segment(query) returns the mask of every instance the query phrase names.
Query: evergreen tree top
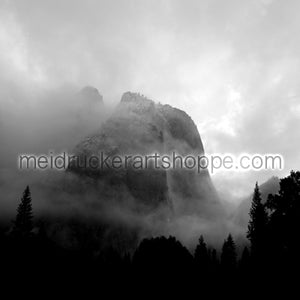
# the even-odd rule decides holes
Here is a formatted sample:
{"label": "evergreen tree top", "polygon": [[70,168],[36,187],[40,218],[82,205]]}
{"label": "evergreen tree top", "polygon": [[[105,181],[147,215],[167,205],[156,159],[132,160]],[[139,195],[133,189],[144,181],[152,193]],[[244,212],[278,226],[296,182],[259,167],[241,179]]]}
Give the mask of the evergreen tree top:
{"label": "evergreen tree top", "polygon": [[13,231],[16,235],[24,237],[29,236],[31,233],[33,228],[33,224],[32,220],[33,218],[32,205],[31,195],[29,186],[27,186],[24,191],[22,196],[21,201],[17,209],[17,214],[15,219],[13,223],[14,223]]}

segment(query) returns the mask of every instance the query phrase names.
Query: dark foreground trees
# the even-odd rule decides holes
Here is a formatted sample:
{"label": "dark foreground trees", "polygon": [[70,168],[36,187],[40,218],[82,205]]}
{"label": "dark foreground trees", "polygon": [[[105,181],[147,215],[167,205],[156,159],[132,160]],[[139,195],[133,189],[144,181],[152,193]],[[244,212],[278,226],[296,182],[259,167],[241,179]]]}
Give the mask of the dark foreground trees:
{"label": "dark foreground trees", "polygon": [[142,283],[148,289],[152,289],[159,285],[175,289],[179,286],[185,286],[191,289],[200,290],[205,287],[218,287],[222,285],[242,285],[251,289],[260,285],[267,288],[274,285],[283,287],[287,282],[291,282],[292,275],[299,269],[299,255],[300,217],[299,213],[300,195],[300,172],[291,172],[290,176],[281,180],[279,193],[275,195],[270,195],[266,203],[262,201],[257,183],[256,184],[251,208],[248,235],[251,248],[244,247],[239,250],[231,234],[225,240],[222,248],[218,251],[210,247],[201,235],[195,248],[194,255],[174,237],[160,237],[144,239],[138,243],[135,248],[120,250],[119,244],[115,237],[108,242],[107,233],[115,231],[111,228],[100,235],[102,229],[97,225],[90,226],[83,222],[66,222],[57,227],[72,241],[72,247],[57,243],[51,236],[52,227],[51,222],[39,222],[33,219],[32,203],[29,187],[25,189],[14,221],[12,230],[0,230],[0,264],[2,273],[11,278],[21,274],[22,279],[27,277],[28,270],[33,270],[37,280],[41,278],[44,282],[63,281],[78,282],[99,285],[103,285],[108,282],[116,286],[122,282],[128,282],[128,286],[135,286]]}
{"label": "dark foreground trees", "polygon": [[271,264],[279,265],[283,268],[292,267],[300,267],[300,187],[300,172],[291,171],[289,176],[280,180],[280,189],[278,194],[274,195],[269,195],[266,205],[269,210],[268,237],[270,253],[272,260]]}

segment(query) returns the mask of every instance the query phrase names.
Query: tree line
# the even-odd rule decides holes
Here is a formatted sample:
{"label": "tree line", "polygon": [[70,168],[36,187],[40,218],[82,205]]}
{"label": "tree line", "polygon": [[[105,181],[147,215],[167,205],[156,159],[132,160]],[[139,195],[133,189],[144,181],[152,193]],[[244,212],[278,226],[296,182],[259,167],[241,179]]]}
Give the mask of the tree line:
{"label": "tree line", "polygon": [[37,232],[35,230],[31,194],[28,185],[23,194],[11,230],[7,233],[2,232],[0,239],[0,266],[9,274],[25,274],[28,268],[33,269],[39,274],[49,276],[52,272],[56,272],[56,279],[60,278],[93,282],[97,278],[105,278],[114,281],[118,278],[122,280],[132,278],[143,283],[151,281],[160,282],[169,279],[190,285],[196,282],[208,285],[234,281],[242,284],[250,280],[260,282],[268,280],[275,282],[279,277],[281,282],[299,268],[300,176],[300,172],[291,171],[288,177],[281,179],[279,192],[274,195],[270,194],[266,202],[262,200],[258,184],[255,185],[251,206],[249,214],[250,218],[246,235],[249,241],[249,245],[245,246],[240,257],[238,257],[236,244],[231,233],[224,241],[220,252],[206,244],[205,237],[201,236],[193,254],[174,237],[159,237],[143,239],[132,253],[121,253],[112,246],[107,248],[104,252],[93,253],[83,248],[75,252],[59,245],[51,240],[43,223],[39,224]]}

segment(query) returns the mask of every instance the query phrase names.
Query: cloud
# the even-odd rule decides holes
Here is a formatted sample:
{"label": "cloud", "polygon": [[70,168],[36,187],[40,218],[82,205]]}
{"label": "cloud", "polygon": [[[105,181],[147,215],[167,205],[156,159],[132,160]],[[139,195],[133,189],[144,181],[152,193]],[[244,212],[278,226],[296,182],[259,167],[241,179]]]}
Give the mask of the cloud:
{"label": "cloud", "polygon": [[[299,32],[300,22],[297,14],[300,7],[299,1],[258,0],[252,1],[192,1],[91,1],[46,1],[31,0],[26,1],[2,1],[0,5],[0,68],[0,122],[1,130],[10,130],[10,136],[6,136],[5,142],[13,148],[17,139],[20,143],[33,135],[25,124],[14,130],[10,129],[19,118],[27,124],[38,122],[38,118],[21,118],[22,114],[29,108],[36,117],[41,109],[47,111],[51,99],[61,98],[53,95],[57,90],[70,89],[74,92],[87,84],[96,86],[104,96],[105,101],[113,103],[118,102],[122,93],[128,90],[140,92],[154,99],[185,110],[197,124],[207,152],[230,152],[236,154],[245,151],[259,153],[272,152],[280,153],[285,157],[286,167],[285,174],[292,168],[299,168],[298,142],[299,138],[299,63],[300,43]],[[233,189],[239,179],[248,182],[244,191],[251,190],[254,180],[264,181],[271,173],[250,173],[242,176],[235,174],[230,185]],[[59,109],[49,111],[59,119]],[[45,112],[44,117],[50,119]],[[220,182],[222,178],[214,178]]]}

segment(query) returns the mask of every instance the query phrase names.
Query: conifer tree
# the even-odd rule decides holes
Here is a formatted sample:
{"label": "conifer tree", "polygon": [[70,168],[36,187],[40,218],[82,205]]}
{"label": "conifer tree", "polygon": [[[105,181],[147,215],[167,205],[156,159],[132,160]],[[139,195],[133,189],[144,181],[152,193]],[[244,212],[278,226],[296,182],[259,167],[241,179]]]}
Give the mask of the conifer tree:
{"label": "conifer tree", "polygon": [[250,215],[250,220],[248,226],[247,238],[250,240],[251,246],[251,254],[255,257],[263,255],[265,249],[266,237],[266,232],[268,221],[268,215],[265,207],[262,202],[261,195],[259,189],[257,181],[256,183],[252,200],[252,203],[249,215]]}
{"label": "conifer tree", "polygon": [[201,235],[199,239],[198,245],[196,247],[194,255],[195,261],[199,269],[202,273],[202,275],[204,275],[208,269],[209,265],[210,255],[209,257],[209,252],[207,248],[207,246],[202,235]]}
{"label": "conifer tree", "polygon": [[222,248],[221,259],[221,265],[223,270],[227,272],[233,272],[236,268],[237,260],[236,247],[233,239],[230,233],[228,237],[226,240],[225,240]]}
{"label": "conifer tree", "polygon": [[33,217],[32,208],[31,195],[30,191],[29,186],[27,186],[23,193],[23,195],[21,201],[17,209],[17,213],[16,218],[13,223],[14,224],[13,229],[13,234],[19,237],[25,238],[30,236],[32,232],[33,226],[33,220],[32,222]]}

